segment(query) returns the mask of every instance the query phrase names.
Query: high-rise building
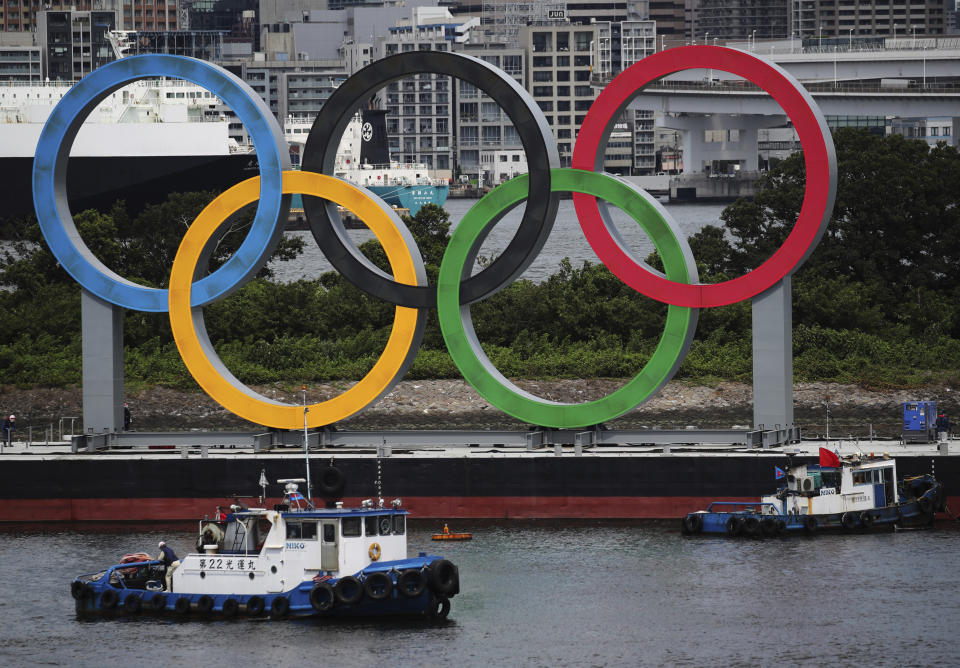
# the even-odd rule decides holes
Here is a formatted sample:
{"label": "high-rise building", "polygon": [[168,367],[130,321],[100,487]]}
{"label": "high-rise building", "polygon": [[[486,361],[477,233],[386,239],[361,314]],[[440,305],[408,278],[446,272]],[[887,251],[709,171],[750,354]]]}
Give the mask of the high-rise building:
{"label": "high-rise building", "polygon": [[695,38],[717,38],[723,40],[787,38],[790,34],[790,0],[700,0],[696,12]]}
{"label": "high-rise building", "polygon": [[949,25],[948,3],[943,0],[870,0],[866,1],[842,0],[792,0],[792,29],[799,37],[854,37],[861,36],[908,37],[947,34]]}
{"label": "high-rise building", "polygon": [[41,47],[42,66],[44,77],[53,80],[69,81],[78,80],[95,69],[113,60],[115,53],[109,39],[109,32],[116,29],[116,12],[112,11],[44,11],[40,12],[37,23],[38,41]]}

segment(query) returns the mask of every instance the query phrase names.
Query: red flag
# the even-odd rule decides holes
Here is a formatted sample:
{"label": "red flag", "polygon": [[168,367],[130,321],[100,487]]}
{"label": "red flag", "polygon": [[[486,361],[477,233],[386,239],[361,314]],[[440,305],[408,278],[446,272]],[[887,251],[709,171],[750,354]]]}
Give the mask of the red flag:
{"label": "red flag", "polygon": [[821,447],[819,449],[819,463],[821,467],[841,467],[842,465],[841,461],[837,454],[834,453],[825,448]]}

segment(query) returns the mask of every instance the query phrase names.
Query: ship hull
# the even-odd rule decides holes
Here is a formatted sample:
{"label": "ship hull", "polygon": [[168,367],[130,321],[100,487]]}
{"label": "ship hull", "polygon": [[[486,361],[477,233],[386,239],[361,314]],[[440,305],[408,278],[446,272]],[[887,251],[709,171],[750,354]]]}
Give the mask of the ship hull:
{"label": "ship hull", "polygon": [[[716,501],[756,501],[771,488],[774,466],[785,466],[784,455],[664,455],[568,456],[505,454],[496,457],[466,456],[409,457],[396,455],[381,459],[384,498],[402,497],[404,506],[420,518],[571,518],[676,519]],[[183,457],[61,456],[40,458],[6,457],[0,466],[0,521],[45,521],[188,520],[211,513],[214,508],[237,497],[258,495],[261,469],[272,483],[281,478],[303,477],[303,458],[289,455]],[[906,476],[929,473],[934,460],[937,478],[945,487],[949,504],[960,505],[960,457],[954,456],[900,456],[896,457],[899,472]],[[366,455],[335,454],[335,464],[347,475],[346,499],[349,503],[376,495],[377,459]],[[325,456],[316,473],[328,464]]]}
{"label": "ship hull", "polygon": [[409,209],[410,215],[414,216],[422,207],[428,204],[445,205],[449,192],[449,186],[445,185],[440,186],[428,185],[415,185],[411,186],[390,187],[386,186],[364,186],[370,191],[376,194],[390,205],[402,208]]}
{"label": "ship hull", "polygon": [[[148,205],[162,203],[170,193],[205,191],[221,192],[246,179],[258,175],[258,165],[254,154],[225,154],[221,155],[188,155],[166,156],[71,157],[68,167],[68,195],[72,211],[76,213],[88,209],[108,210],[119,200],[124,200],[128,211],[135,214]],[[32,186],[33,157],[0,157],[0,177],[5,185],[4,196],[0,205],[0,219],[22,217],[33,213]]]}

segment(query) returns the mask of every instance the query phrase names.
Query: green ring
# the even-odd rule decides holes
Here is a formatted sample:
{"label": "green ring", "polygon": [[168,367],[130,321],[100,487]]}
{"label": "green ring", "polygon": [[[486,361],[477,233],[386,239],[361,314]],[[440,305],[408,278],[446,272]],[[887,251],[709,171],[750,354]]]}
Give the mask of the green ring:
{"label": "green ring", "polygon": [[[469,277],[481,245],[488,233],[504,214],[527,197],[529,178],[525,175],[511,180],[488,193],[471,208],[456,228],[445,252],[439,272],[437,305],[439,324],[450,355],[464,377],[488,402],[517,419],[536,425],[559,428],[572,428],[597,424],[616,417],[644,402],[672,378],[688,350],[696,328],[698,309],[669,305],[663,334],[651,358],[635,377],[622,387],[604,398],[581,404],[566,404],[540,399],[514,385],[495,368],[481,347],[472,324],[469,304],[460,304],[460,281]],[[649,194],[609,174],[563,168],[551,170],[552,192],[578,192],[593,195],[621,208],[643,227],[662,259],[668,280],[695,284],[698,280],[696,266],[685,238],[673,230],[669,217]]]}

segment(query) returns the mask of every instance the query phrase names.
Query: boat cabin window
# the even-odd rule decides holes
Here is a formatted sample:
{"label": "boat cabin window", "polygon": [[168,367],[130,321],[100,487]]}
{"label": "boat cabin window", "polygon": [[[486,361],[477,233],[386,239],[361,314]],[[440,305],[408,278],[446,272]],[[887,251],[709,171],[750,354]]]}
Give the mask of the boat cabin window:
{"label": "boat cabin window", "polygon": [[315,540],[317,537],[317,523],[314,521],[288,521],[286,525],[287,532],[286,539],[308,539]]}
{"label": "boat cabin window", "polygon": [[884,479],[884,471],[891,471],[892,475],[892,466],[891,468],[875,469],[853,472],[853,480],[854,484],[874,484],[887,482]]}
{"label": "boat cabin window", "polygon": [[378,518],[378,526],[380,535],[390,535],[392,532],[392,526],[393,524],[391,516],[382,516]]}
{"label": "boat cabin window", "polygon": [[399,535],[405,534],[405,516],[399,514],[393,516],[393,533]]}
{"label": "boat cabin window", "polygon": [[342,535],[345,537],[356,537],[361,535],[361,519],[358,517],[342,518]]}
{"label": "boat cabin window", "polygon": [[365,536],[377,536],[378,534],[377,528],[378,528],[378,516],[368,516],[364,518],[365,532]]}

